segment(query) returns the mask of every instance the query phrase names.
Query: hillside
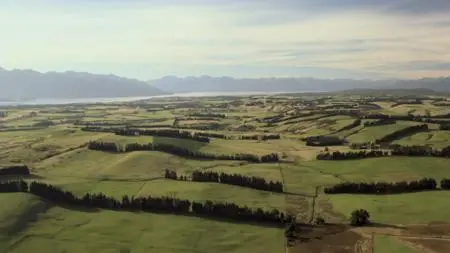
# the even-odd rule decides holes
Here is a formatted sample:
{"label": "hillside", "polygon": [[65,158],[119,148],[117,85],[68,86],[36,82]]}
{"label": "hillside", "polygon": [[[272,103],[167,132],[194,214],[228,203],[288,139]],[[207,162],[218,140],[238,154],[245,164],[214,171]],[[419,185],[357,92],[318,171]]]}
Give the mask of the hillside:
{"label": "hillside", "polygon": [[19,99],[40,98],[82,98],[105,97],[151,96],[164,94],[164,92],[145,83],[138,80],[125,78],[112,75],[100,75],[81,72],[52,72],[42,73],[31,70],[12,70],[10,71],[0,68],[0,87],[2,90],[1,100],[4,101]]}
{"label": "hillside", "polygon": [[[327,253],[405,252],[411,239],[421,250],[416,253],[450,253],[450,217],[447,211],[450,207],[450,171],[448,167],[450,156],[450,95],[428,96],[421,94],[428,91],[408,90],[418,92],[405,99],[404,92],[361,96],[348,92],[321,94],[289,94],[264,96],[162,97],[128,103],[101,104],[39,105],[4,109],[1,115],[0,152],[4,172],[11,165],[27,165],[31,174],[24,177],[24,169],[9,169],[9,175],[0,175],[0,252],[16,253],[79,252],[127,252],[200,253],[204,252],[231,253],[263,252],[284,253]],[[354,210],[365,209],[370,215],[371,226],[357,227],[349,222]],[[285,229],[285,224],[292,215],[297,220]],[[25,187],[19,179],[24,179],[29,187]]]}
{"label": "hillside", "polygon": [[450,91],[450,78],[433,78],[413,80],[363,80],[341,79],[328,79],[302,78],[269,78],[247,79],[237,79],[230,77],[212,77],[208,76],[180,78],[173,76],[168,76],[160,79],[148,81],[148,83],[157,88],[170,92],[203,92],[240,91],[244,92],[251,91],[284,92],[308,92],[331,91],[338,91],[352,89],[411,89],[424,88],[436,91]]}

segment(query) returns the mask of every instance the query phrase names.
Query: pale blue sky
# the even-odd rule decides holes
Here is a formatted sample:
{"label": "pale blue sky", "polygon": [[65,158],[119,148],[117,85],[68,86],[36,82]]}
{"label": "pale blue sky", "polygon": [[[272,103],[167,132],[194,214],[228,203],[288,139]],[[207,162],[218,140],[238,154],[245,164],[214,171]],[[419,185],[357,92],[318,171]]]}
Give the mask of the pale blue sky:
{"label": "pale blue sky", "polygon": [[198,75],[249,77],[290,76],[328,78],[412,78],[430,76],[450,76],[450,0],[250,0],[121,0],[2,0],[0,4],[0,66],[7,69],[28,68],[43,71],[61,71],[70,70],[121,75],[145,80],[170,75],[185,76]]}

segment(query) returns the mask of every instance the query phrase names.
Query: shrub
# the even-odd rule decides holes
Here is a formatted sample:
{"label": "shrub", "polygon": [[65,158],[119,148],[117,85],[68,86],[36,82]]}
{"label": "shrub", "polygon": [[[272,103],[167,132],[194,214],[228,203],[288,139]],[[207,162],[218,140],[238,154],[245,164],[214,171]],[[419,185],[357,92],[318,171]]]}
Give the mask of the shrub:
{"label": "shrub", "polygon": [[325,225],[325,221],[322,217],[318,216],[320,217],[316,217],[315,222],[316,225]]}
{"label": "shrub", "polygon": [[370,224],[370,219],[369,221],[370,216],[369,212],[367,210],[363,209],[358,209],[360,210],[354,210],[351,214],[350,220],[350,224],[353,226],[364,226]]}

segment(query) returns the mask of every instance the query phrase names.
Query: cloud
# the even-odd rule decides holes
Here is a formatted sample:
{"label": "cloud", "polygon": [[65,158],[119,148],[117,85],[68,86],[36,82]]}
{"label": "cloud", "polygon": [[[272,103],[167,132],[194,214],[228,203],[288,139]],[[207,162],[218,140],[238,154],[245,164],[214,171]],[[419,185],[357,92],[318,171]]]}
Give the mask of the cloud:
{"label": "cloud", "polygon": [[[42,0],[17,2],[7,0],[0,10],[0,29],[3,35],[0,44],[0,66],[16,68],[35,68],[42,71],[68,69],[107,73],[115,73],[143,79],[154,78],[169,74],[183,75],[279,76],[376,77],[406,77],[417,76],[418,71],[424,75],[449,74],[444,61],[450,59],[450,10],[449,1],[431,0],[375,0],[317,0],[313,1],[299,0],[271,1],[267,0],[217,1],[196,0],[178,1],[140,0],[132,1]],[[426,7],[421,2],[430,3]],[[26,8],[23,2],[29,2]]]}

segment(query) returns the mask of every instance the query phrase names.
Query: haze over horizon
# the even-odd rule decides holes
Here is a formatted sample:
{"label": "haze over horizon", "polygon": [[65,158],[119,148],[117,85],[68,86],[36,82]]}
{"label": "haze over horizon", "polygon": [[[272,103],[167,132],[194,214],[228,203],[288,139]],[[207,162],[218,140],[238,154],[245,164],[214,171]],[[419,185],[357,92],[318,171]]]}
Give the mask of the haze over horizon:
{"label": "haze over horizon", "polygon": [[5,36],[0,43],[0,67],[8,69],[34,69],[40,72],[69,70],[105,74],[113,74],[143,80],[156,79],[167,75],[184,76],[230,76],[238,78],[273,77],[294,77],[374,79],[437,77],[450,75],[450,0],[400,0],[396,1],[382,0],[317,0],[313,1],[299,0],[262,1],[212,0],[169,1],[147,0],[126,1],[74,0],[32,0],[14,1],[2,1],[0,12],[0,28]]}

